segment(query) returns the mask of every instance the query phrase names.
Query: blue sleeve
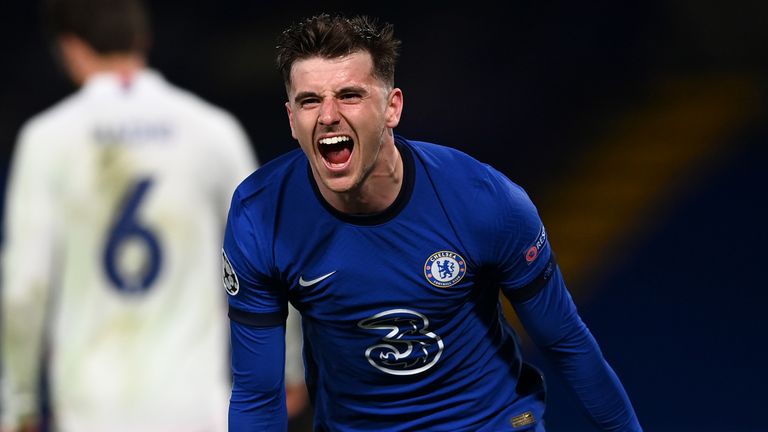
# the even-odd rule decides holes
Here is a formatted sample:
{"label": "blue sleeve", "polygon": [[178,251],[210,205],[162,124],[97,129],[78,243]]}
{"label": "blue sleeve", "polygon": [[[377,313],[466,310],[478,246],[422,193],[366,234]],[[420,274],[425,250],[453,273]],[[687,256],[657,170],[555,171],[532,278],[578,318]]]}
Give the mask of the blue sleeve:
{"label": "blue sleeve", "polygon": [[595,339],[578,314],[576,307],[566,287],[559,269],[552,260],[552,271],[545,280],[538,278],[543,285],[532,298],[513,304],[521,322],[533,341],[553,364],[572,389],[590,417],[602,430],[634,432],[642,430],[630,401],[618,377],[606,361]]}
{"label": "blue sleeve", "polygon": [[272,242],[270,229],[274,224],[265,222],[264,213],[259,206],[247,206],[248,200],[241,197],[239,188],[235,192],[228,217],[222,253],[222,272],[223,284],[228,296],[231,336],[233,385],[229,408],[229,430],[235,432],[266,431],[287,431],[287,414],[285,402],[284,376],[285,354],[285,322],[287,311],[287,292],[274,276],[271,249]]}
{"label": "blue sleeve", "polygon": [[278,431],[283,432],[287,430],[287,414],[285,400],[284,373],[285,355],[285,326],[263,327],[250,326],[231,319],[232,370],[233,376],[233,385],[229,408],[229,432],[249,432],[253,431],[266,432]]}

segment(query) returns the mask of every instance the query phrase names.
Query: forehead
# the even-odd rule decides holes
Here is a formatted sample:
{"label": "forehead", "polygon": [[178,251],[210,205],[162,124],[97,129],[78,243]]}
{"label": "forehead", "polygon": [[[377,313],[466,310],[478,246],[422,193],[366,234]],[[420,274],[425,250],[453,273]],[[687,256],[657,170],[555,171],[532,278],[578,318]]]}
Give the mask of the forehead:
{"label": "forehead", "polygon": [[296,61],[291,68],[291,87],[293,93],[304,91],[318,92],[335,89],[352,85],[370,85],[378,82],[373,74],[373,60],[368,52],[356,52],[342,57],[328,59],[316,56]]}

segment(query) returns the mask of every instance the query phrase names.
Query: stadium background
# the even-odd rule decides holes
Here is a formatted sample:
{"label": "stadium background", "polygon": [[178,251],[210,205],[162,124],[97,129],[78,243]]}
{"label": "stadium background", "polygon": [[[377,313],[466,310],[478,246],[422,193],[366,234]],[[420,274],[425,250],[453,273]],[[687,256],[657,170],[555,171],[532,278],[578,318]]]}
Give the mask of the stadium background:
{"label": "stadium background", "polygon": [[[275,35],[293,20],[308,13],[343,11],[369,13],[391,21],[404,42],[396,82],[404,90],[406,107],[398,132],[410,138],[429,140],[456,147],[494,165],[528,190],[539,209],[580,310],[626,387],[647,431],[764,431],[764,393],[768,380],[765,364],[766,288],[764,277],[768,231],[766,87],[768,28],[768,3],[755,0],[690,2],[675,0],[568,2],[511,2],[502,7],[476,1],[449,9],[440,2],[279,2],[166,0],[150,2],[156,36],[149,62],[171,80],[230,110],[242,121],[263,163],[294,147],[285,116],[283,86],[273,63]],[[74,90],[53,62],[41,31],[36,2],[9,2],[0,15],[1,88],[0,93],[0,185],[4,181],[16,134],[23,121]],[[550,385],[548,425],[551,431],[592,431],[557,378],[524,338],[526,353],[546,371]]]}

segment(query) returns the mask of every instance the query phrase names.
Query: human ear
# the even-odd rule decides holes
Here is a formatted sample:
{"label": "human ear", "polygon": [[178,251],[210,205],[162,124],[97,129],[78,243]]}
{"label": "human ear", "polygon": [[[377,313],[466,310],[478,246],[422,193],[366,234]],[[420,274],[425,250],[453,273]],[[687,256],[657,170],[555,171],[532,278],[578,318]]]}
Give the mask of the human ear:
{"label": "human ear", "polygon": [[393,88],[389,93],[388,98],[388,102],[385,115],[386,119],[386,126],[389,128],[395,128],[399,123],[403,107],[403,94],[401,89],[397,88]]}

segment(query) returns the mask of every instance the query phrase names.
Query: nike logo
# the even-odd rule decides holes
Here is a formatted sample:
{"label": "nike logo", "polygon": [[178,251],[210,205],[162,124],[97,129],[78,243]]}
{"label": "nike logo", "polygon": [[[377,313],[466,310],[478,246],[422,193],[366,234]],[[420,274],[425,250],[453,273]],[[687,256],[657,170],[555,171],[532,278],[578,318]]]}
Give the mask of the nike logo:
{"label": "nike logo", "polygon": [[309,287],[329,277],[335,273],[337,271],[333,271],[329,273],[319,277],[309,280],[305,280],[302,275],[299,280],[299,285],[303,287]]}

